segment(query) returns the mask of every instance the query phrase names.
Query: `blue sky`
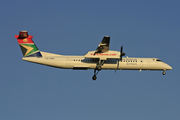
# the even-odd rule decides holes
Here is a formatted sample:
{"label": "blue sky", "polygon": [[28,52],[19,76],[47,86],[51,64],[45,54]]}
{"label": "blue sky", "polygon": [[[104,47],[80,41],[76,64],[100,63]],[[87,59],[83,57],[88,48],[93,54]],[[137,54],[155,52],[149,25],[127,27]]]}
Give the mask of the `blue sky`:
{"label": "blue sky", "polygon": [[[138,120],[142,119],[149,120],[179,120],[180,116],[180,79],[179,74],[180,62],[179,50],[180,40],[180,7],[180,2],[177,0],[130,0],[126,1],[118,0],[93,0],[89,1],[81,0],[68,0],[64,1],[58,0],[44,1],[30,0],[32,1],[22,0],[15,1],[11,0],[1,0],[0,5],[0,34],[0,38],[1,42],[0,47],[1,60],[0,65],[1,70],[0,89],[0,120],[37,120],[41,119],[46,120],[52,119],[53,120],[70,120],[74,119],[83,120],[110,120],[108,119]],[[125,54],[130,57],[148,57],[159,58],[173,67],[164,77],[161,71],[117,71],[116,73],[112,70],[101,70],[96,81],[92,81],[93,70],[81,71],[66,70],[49,67],[31,63],[21,60],[22,54],[14,35],[18,35],[20,30],[27,30],[40,50],[65,55],[83,55],[89,51],[96,49],[103,37],[107,35],[111,37],[110,49],[115,50],[119,50],[121,45],[123,45]]]}

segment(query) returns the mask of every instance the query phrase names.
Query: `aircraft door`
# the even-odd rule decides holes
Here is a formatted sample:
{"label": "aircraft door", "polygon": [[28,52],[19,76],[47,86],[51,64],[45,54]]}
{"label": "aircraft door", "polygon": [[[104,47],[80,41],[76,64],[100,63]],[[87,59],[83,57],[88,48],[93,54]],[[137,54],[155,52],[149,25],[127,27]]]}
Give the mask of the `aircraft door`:
{"label": "aircraft door", "polygon": [[141,59],[140,63],[141,69],[143,65],[143,61]]}
{"label": "aircraft door", "polygon": [[66,64],[67,66],[71,65],[71,59],[69,58],[66,59]]}
{"label": "aircraft door", "polygon": [[141,69],[147,69],[147,61],[145,61],[141,60],[140,63]]}

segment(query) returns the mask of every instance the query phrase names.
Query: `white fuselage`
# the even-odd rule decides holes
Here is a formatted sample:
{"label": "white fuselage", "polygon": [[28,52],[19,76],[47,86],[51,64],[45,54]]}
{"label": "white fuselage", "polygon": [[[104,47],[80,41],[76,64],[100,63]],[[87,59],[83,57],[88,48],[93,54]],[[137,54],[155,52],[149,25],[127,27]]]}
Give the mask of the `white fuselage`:
{"label": "white fuselage", "polygon": [[[44,57],[23,57],[22,59],[26,61],[32,62],[45,65],[59,68],[70,69],[96,69],[97,64],[99,63],[99,59],[96,59],[86,58],[83,56],[66,56],[54,54],[43,52],[41,52],[43,56]],[[122,59],[122,63],[119,59],[107,59],[104,63],[102,67],[102,69],[129,70],[169,70],[173,68],[167,64],[156,58],[135,58],[123,57]]]}

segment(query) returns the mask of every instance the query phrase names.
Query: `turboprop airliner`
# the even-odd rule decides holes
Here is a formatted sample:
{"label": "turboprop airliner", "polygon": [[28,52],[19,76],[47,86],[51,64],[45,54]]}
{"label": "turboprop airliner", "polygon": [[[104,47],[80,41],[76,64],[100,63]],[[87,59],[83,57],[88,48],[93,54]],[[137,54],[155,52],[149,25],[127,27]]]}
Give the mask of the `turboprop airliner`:
{"label": "turboprop airliner", "polygon": [[62,55],[45,52],[39,51],[32,39],[34,37],[30,35],[29,36],[27,31],[21,31],[20,30],[19,35],[15,35],[15,38],[17,38],[18,43],[20,47],[24,57],[22,57],[23,60],[31,62],[49,66],[59,68],[68,69],[79,70],[83,70],[94,69],[94,74],[92,78],[94,80],[98,79],[97,78],[97,74],[103,69],[110,70],[140,70],[159,70],[163,71],[162,74],[164,75],[166,74],[166,70],[170,70],[173,68],[172,67],[164,62],[157,58],[144,58],[126,57],[122,57],[126,55],[123,51],[123,45],[120,50],[121,51],[115,51],[109,50],[110,38],[109,36],[104,36],[104,37],[101,42],[98,46],[96,50],[92,51],[90,51],[84,55],[82,56],[72,56]]}

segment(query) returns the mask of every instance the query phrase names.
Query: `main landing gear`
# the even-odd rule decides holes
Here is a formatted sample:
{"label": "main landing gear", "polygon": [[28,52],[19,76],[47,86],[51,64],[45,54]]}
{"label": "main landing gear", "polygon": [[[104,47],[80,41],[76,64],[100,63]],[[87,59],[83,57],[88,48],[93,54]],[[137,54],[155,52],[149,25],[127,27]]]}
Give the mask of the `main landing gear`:
{"label": "main landing gear", "polygon": [[[94,80],[98,79],[97,78],[97,76],[96,76],[99,72],[101,69],[94,69],[94,74],[92,78]],[[96,71],[97,71],[97,72],[96,73]]]}
{"label": "main landing gear", "polygon": [[96,76],[102,68],[101,66],[104,64],[104,60],[99,60],[99,63],[94,70],[94,74],[92,78],[94,80],[98,79],[97,78],[97,76]]}

